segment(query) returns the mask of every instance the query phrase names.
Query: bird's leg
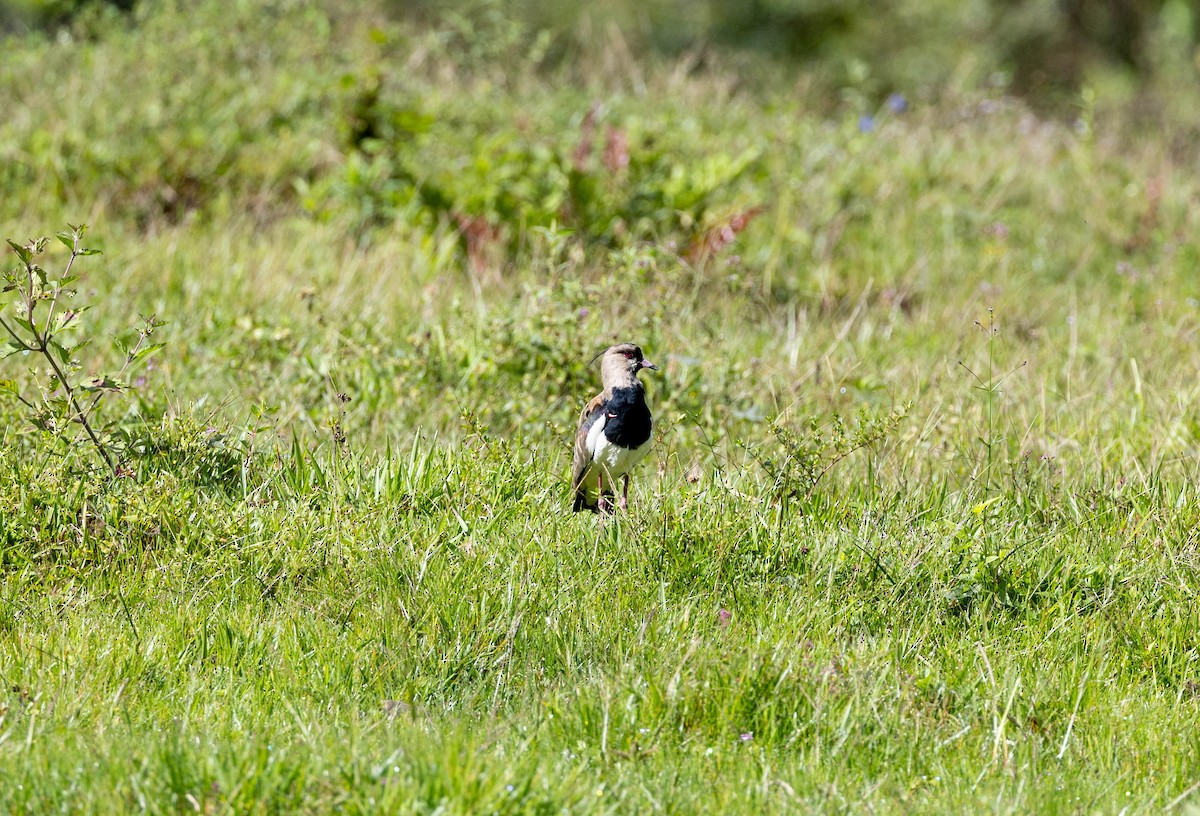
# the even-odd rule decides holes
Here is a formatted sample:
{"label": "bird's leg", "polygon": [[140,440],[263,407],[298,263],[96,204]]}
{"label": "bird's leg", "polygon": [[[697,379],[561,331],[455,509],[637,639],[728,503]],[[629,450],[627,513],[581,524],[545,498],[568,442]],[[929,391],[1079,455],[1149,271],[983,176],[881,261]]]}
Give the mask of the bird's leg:
{"label": "bird's leg", "polygon": [[623,511],[627,510],[628,500],[628,492],[630,479],[629,474],[625,474],[623,482],[623,492],[619,502],[619,508]]}
{"label": "bird's leg", "polygon": [[602,472],[597,472],[597,485],[598,493],[597,508],[600,514],[604,514],[609,511],[606,505],[603,489],[603,476]]}

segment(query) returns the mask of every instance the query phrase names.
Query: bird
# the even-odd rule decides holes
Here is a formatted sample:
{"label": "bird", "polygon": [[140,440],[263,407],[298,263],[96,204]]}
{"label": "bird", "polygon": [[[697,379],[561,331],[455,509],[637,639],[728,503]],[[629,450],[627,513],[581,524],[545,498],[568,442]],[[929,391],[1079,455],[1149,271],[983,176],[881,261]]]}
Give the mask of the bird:
{"label": "bird", "polygon": [[573,511],[609,512],[614,494],[613,485],[617,479],[624,478],[624,485],[618,507],[623,510],[628,506],[629,471],[645,457],[651,446],[653,419],[645,398],[644,386],[637,376],[642,369],[659,370],[657,366],[645,358],[642,349],[634,343],[621,343],[608,348],[600,354],[603,391],[586,404],[581,412],[574,447],[572,483],[574,494]]}

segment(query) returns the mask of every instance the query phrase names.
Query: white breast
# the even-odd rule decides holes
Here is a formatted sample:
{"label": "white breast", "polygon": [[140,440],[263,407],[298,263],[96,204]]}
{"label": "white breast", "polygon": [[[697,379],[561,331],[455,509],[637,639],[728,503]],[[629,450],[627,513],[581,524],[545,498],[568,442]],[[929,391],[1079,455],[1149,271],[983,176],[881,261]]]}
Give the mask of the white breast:
{"label": "white breast", "polygon": [[639,447],[634,449],[624,448],[611,443],[601,432],[593,455],[593,462],[603,468],[611,478],[617,478],[627,473],[639,462],[644,458],[650,449],[651,443],[649,439]]}
{"label": "white breast", "polygon": [[602,474],[606,485],[627,473],[646,456],[651,446],[652,436],[644,443],[636,449],[623,448],[610,442],[603,432],[607,416],[602,414],[594,423],[589,430],[585,445],[591,455],[592,463],[584,478],[584,487],[593,494],[597,488],[597,477]]}

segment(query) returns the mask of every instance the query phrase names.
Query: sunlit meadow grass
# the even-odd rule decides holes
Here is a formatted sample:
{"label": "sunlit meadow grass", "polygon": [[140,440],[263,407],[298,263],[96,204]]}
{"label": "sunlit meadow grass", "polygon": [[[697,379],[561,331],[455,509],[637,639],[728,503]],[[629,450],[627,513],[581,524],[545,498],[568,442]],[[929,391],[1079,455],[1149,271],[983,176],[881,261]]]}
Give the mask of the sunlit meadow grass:
{"label": "sunlit meadow grass", "polygon": [[[1197,572],[1197,335],[1200,325],[1194,150],[1106,136],[1103,122],[1039,120],[1014,101],[967,94],[895,113],[841,109],[806,97],[803,85],[739,90],[737,66],[634,62],[603,41],[588,64],[547,76],[518,62],[503,78],[438,50],[438,37],[389,23],[369,9],[299,4],[276,17],[207,2],[153,14],[90,40],[7,43],[0,234],[21,241],[85,220],[102,255],[80,259],[92,367],[108,366],[105,339],[141,312],[168,322],[134,392],[106,403],[107,417],[138,436],[121,478],[107,478],[93,451],[30,432],[22,405],[0,400],[0,811],[17,813],[234,812],[572,813],[825,811],[904,812],[1188,812],[1200,773]],[[359,177],[349,137],[358,82],[382,72],[381,110],[446,118],[456,130],[531,134],[537,148],[570,155],[592,101],[631,138],[633,160],[663,142],[685,176],[712,154],[756,153],[751,170],[713,189],[712,224],[759,206],[764,211],[712,259],[683,261],[687,224],[655,215],[659,237],[582,239],[559,225],[516,228],[476,263],[449,220],[398,198],[396,177]],[[664,370],[648,378],[657,447],[635,477],[630,512],[604,520],[571,514],[566,474],[577,409],[598,385],[586,361],[614,338],[637,340]],[[773,422],[799,435],[906,408],[887,437],[849,455],[802,492]],[[431,144],[429,178],[469,173],[480,140]],[[0,362],[0,378],[31,379],[20,356]]]}

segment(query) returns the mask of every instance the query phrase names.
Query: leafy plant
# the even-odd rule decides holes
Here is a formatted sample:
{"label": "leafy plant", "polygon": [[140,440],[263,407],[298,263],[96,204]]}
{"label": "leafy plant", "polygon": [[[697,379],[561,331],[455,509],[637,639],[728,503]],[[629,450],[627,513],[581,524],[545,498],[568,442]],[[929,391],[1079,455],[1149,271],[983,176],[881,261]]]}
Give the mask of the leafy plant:
{"label": "leafy plant", "polygon": [[887,439],[906,417],[910,405],[904,404],[885,414],[875,414],[865,405],[859,410],[856,424],[849,425],[841,415],[836,414],[825,424],[816,415],[808,421],[806,430],[797,432],[776,419],[769,427],[780,449],[780,456],[760,459],[761,464],[774,482],[773,493],[783,502],[794,499],[806,502],[812,497],[820,481],[839,463],[858,450],[875,445]]}
{"label": "leafy plant", "polygon": [[981,320],[973,324],[986,338],[987,353],[986,368],[981,374],[977,373],[960,360],[957,364],[968,372],[976,383],[971,388],[979,393],[983,412],[983,424],[978,437],[984,449],[984,460],[981,467],[981,482],[986,492],[990,488],[993,470],[996,460],[996,450],[1005,443],[1005,437],[999,428],[998,402],[1002,394],[1000,387],[1009,376],[1028,365],[1026,360],[1002,375],[998,374],[995,343],[999,330],[996,324],[994,308],[989,307],[986,327]]}
{"label": "leafy plant", "polygon": [[150,340],[155,330],[163,324],[153,316],[142,316],[140,324],[133,329],[133,343],[126,343],[119,337],[114,342],[124,358],[117,372],[88,376],[76,354],[92,341],[83,332],[81,315],[93,307],[84,304],[68,305],[76,296],[74,266],[78,258],[99,254],[98,250],[83,247],[82,240],[87,225],[71,228],[55,235],[71,253],[60,276],[54,278],[36,261],[46,250],[49,239],[42,236],[23,245],[7,240],[20,262],[17,266],[4,272],[2,292],[11,297],[12,314],[0,317],[0,325],[8,336],[7,357],[20,355],[46,362],[47,369],[30,368],[32,387],[23,390],[15,379],[0,380],[0,393],[9,393],[26,407],[31,425],[71,445],[75,440],[73,425],[79,425],[102,460],[115,476],[122,472],[113,424],[98,424],[96,415],[106,395],[130,389],[124,378],[130,369],[163,346]]}
{"label": "leafy plant", "polygon": [[629,131],[629,122],[603,122],[602,106],[596,103],[580,119],[576,131],[497,126],[493,112],[479,105],[462,110],[449,103],[416,102],[398,90],[391,91],[374,75],[346,79],[347,99],[344,130],[350,150],[341,179],[324,185],[327,195],[309,195],[310,207],[349,205],[360,224],[380,224],[399,218],[425,226],[448,225],[458,232],[464,253],[475,269],[488,265],[489,249],[502,248],[519,255],[534,230],[567,228],[582,244],[618,248],[645,240],[675,246],[693,262],[719,252],[762,210],[741,200],[740,184],[760,170],[763,156],[759,148],[706,147],[689,141]]}

